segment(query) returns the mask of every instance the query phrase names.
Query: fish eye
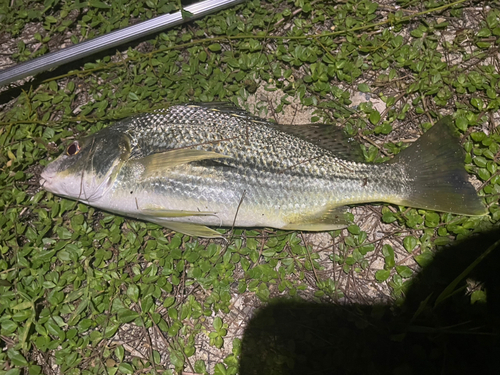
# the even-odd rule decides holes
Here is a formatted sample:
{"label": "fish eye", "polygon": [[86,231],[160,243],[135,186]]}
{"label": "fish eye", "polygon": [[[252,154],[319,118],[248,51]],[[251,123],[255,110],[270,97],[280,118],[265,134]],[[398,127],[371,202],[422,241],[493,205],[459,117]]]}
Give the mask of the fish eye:
{"label": "fish eye", "polygon": [[77,154],[80,150],[80,147],[77,141],[74,142],[68,146],[66,152],[68,156],[72,156]]}

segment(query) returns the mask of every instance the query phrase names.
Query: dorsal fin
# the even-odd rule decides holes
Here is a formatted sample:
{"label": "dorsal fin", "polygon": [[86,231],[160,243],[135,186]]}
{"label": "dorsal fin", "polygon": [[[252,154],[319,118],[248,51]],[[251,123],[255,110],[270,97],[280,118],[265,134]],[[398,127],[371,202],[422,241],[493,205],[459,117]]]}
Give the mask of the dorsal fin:
{"label": "dorsal fin", "polygon": [[364,158],[359,144],[352,138],[348,137],[342,129],[333,125],[321,124],[293,125],[287,125],[275,124],[255,116],[244,110],[229,102],[213,102],[209,103],[194,103],[186,104],[186,106],[202,107],[210,110],[223,112],[238,117],[244,118],[248,120],[266,125],[280,131],[294,136],[311,143],[317,146],[330,151],[340,158],[358,162],[363,162]]}
{"label": "dorsal fin", "polygon": [[316,145],[322,148],[330,151],[340,158],[358,162],[363,162],[364,160],[362,152],[358,143],[351,138],[347,136],[344,130],[333,125],[321,124],[293,125],[289,125],[269,124],[271,127],[288,134],[292,135]]}
{"label": "dorsal fin", "polygon": [[268,123],[268,121],[259,117],[253,115],[246,110],[242,109],[230,102],[213,102],[203,103],[193,102],[193,103],[184,104],[189,107],[200,107],[209,110],[222,112],[233,116],[243,118],[252,121],[262,123]]}

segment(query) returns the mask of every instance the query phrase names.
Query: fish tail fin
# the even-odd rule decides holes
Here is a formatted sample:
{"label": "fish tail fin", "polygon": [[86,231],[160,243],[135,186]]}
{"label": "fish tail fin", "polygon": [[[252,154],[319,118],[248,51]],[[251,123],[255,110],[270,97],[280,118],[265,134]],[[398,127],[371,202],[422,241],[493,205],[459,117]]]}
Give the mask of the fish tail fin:
{"label": "fish tail fin", "polygon": [[464,167],[464,151],[457,140],[451,117],[445,116],[415,142],[392,159],[389,163],[403,165],[405,169],[410,182],[407,196],[396,204],[420,208],[466,215],[482,215],[487,213],[486,209],[472,184],[468,180],[469,176]]}

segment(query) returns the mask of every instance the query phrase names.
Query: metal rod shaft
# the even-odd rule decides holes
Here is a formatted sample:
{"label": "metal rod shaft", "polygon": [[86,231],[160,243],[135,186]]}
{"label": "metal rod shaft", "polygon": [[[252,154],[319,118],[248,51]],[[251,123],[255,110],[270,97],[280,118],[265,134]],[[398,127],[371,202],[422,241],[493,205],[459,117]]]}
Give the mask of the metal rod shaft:
{"label": "metal rod shaft", "polygon": [[23,63],[18,64],[10,68],[0,71],[0,87],[7,84],[15,81],[90,55],[125,43],[160,31],[209,14],[242,2],[245,0],[206,0],[186,7],[183,9],[193,15],[186,19],[182,17],[181,11],[171,14],[162,15],[139,23],[71,46],[57,51],[52,52]]}

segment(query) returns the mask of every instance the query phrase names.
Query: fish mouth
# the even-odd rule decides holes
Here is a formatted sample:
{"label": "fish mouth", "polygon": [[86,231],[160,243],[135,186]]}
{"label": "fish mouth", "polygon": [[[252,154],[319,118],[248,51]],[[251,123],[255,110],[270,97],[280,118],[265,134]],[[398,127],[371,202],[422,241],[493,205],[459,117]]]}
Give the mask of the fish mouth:
{"label": "fish mouth", "polygon": [[55,170],[53,173],[51,173],[45,168],[41,173],[39,182],[42,188],[48,190],[50,190],[50,182],[55,176],[56,174]]}

